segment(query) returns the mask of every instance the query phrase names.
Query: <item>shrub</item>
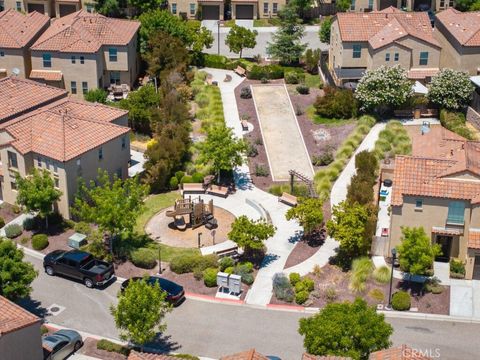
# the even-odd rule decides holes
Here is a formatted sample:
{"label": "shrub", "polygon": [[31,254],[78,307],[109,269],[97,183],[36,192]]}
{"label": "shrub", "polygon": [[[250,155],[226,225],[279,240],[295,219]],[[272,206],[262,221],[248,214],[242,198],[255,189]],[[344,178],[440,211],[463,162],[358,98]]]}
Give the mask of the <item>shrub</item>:
{"label": "shrub", "polygon": [[288,302],[292,302],[295,296],[294,291],[291,285],[289,280],[285,274],[281,273],[276,273],[273,278],[273,290],[275,295],[277,299],[282,300]]}
{"label": "shrub", "polygon": [[365,291],[366,287],[366,282],[371,273],[373,269],[373,264],[370,259],[366,257],[355,259],[352,263],[352,271],[349,286],[350,290],[357,293]]}
{"label": "shrub", "polygon": [[[23,222],[23,229],[28,231],[32,230],[36,228],[36,219],[31,217],[27,217],[29,218],[25,218],[25,219]],[[5,225],[1,225],[0,227],[2,227]]]}
{"label": "shrub", "polygon": [[193,275],[196,280],[198,281],[202,279],[203,277],[203,271],[199,268],[195,268],[193,271]]}
{"label": "shrub", "polygon": [[172,190],[177,190],[178,188],[179,182],[177,178],[178,177],[173,176],[173,178],[172,176],[169,182],[169,188]]}
{"label": "shrub", "polygon": [[300,291],[295,294],[295,302],[300,305],[304,303],[308,300],[309,296],[309,292],[307,291]]}
{"label": "shrub", "polygon": [[269,171],[267,167],[265,165],[261,164],[256,164],[255,167],[255,175],[259,177],[268,177],[269,175]]}
{"label": "shrub", "polygon": [[20,241],[20,243],[23,245],[25,245],[31,240],[27,237],[22,237]]}
{"label": "shrub", "polygon": [[102,339],[97,342],[97,349],[102,350],[104,350],[110,352],[114,352],[119,353],[123,355],[128,356],[130,352],[130,349],[119,344],[111,342],[111,341],[104,339]]}
{"label": "shrub", "polygon": [[170,263],[170,269],[174,272],[178,274],[189,273],[194,271],[194,269],[199,269],[202,271],[208,268],[216,268],[218,265],[218,259],[216,255],[211,255],[203,256],[199,254],[190,254],[186,255],[180,255],[173,258]]}
{"label": "shrub", "polygon": [[348,119],[356,116],[357,112],[357,104],[352,91],[348,90],[337,89],[332,87],[326,86],[324,89],[324,96],[317,97],[314,106],[317,114],[326,118],[333,118]]}
{"label": "shrub", "polygon": [[335,289],[336,288],[330,287],[326,289],[325,294],[325,295],[327,302],[334,302],[337,298],[337,293]]}
{"label": "shrub", "polygon": [[296,87],[296,91],[300,94],[304,95],[309,94],[309,90],[310,91],[308,86],[304,85],[299,85]]}
{"label": "shrub", "polygon": [[22,230],[23,231],[21,226],[17,224],[10,224],[12,225],[7,225],[4,230],[5,230],[5,236],[10,239],[16,238],[17,237],[22,234]]}
{"label": "shrub", "polygon": [[465,274],[465,266],[463,262],[459,259],[451,259],[450,264],[450,273],[452,273],[462,275],[464,276]]}
{"label": "shrub", "polygon": [[5,225],[5,221],[3,217],[0,217],[0,228],[3,228]]}
{"label": "shrub", "polygon": [[252,93],[250,87],[244,87],[241,89],[240,96],[243,99],[248,99],[252,98]]}
{"label": "shrub", "polygon": [[236,267],[239,269],[244,272],[249,273],[253,272],[253,263],[249,262],[250,261],[246,261],[241,263]]}
{"label": "shrub", "polygon": [[90,224],[89,224],[86,222],[79,222],[74,225],[74,231],[78,233],[84,234],[84,235],[88,236],[91,234],[92,230]]}
{"label": "shrub", "polygon": [[227,69],[228,64],[229,60],[224,56],[215,54],[205,54],[205,63],[204,61],[205,67],[208,67],[222,69]]}
{"label": "shrub", "polygon": [[233,266],[229,267],[228,267],[222,271],[228,274],[234,274],[234,270],[235,270]]}
{"label": "shrub", "polygon": [[263,141],[262,137],[258,137],[254,140],[254,144],[259,146],[263,146]]}
{"label": "shrub", "polygon": [[218,270],[217,268],[208,268],[203,271],[203,275],[204,283],[207,287],[215,287],[217,284],[217,280],[216,282]]}
{"label": "shrub", "polygon": [[466,125],[466,119],[464,114],[460,112],[452,112],[442,109],[440,113],[440,120],[441,124],[449,130],[454,132],[461,136],[471,140],[473,140],[474,136],[470,130]]}
{"label": "shrub", "polygon": [[271,79],[280,79],[284,77],[284,68],[281,66],[277,64],[272,64],[266,66],[268,74],[268,78]]}
{"label": "shrub", "polygon": [[204,176],[200,173],[197,172],[192,175],[192,182],[195,183],[203,183],[204,179]]}
{"label": "shrub", "polygon": [[290,273],[289,278],[289,280],[292,286],[295,286],[301,279],[300,274],[298,273]]}
{"label": "shrub", "polygon": [[290,71],[290,72],[285,73],[285,82],[288,84],[298,84],[299,82],[299,78],[297,73],[295,72]]}
{"label": "shrub", "polygon": [[187,175],[184,175],[181,180],[181,184],[190,183],[194,182],[193,181],[192,177]]}
{"label": "shrub", "polygon": [[[312,158],[312,164],[315,166],[324,166],[328,165],[334,161],[334,157],[331,151],[326,151],[320,155],[314,155]],[[343,169],[339,169],[339,171],[341,170]]]}
{"label": "shrub", "polygon": [[177,179],[179,183],[184,176],[185,176],[185,172],[181,171],[177,171],[175,174],[176,179],[177,177]]}
{"label": "shrub", "polygon": [[386,266],[382,266],[380,267],[375,269],[373,273],[373,276],[376,282],[381,284],[385,284],[389,282],[391,275],[391,269]]}
{"label": "shrub", "polygon": [[254,157],[258,155],[258,150],[255,145],[251,144],[253,143],[248,142],[247,145],[247,149],[246,153],[248,157]]}
{"label": "shrub", "polygon": [[48,333],[49,331],[49,330],[45,325],[41,325],[40,330],[40,332],[41,336],[42,336]]}
{"label": "shrub", "polygon": [[444,288],[440,285],[440,281],[438,278],[434,277],[429,279],[428,279],[425,284],[425,290],[434,294],[438,294],[442,293]]}
{"label": "shrub", "polygon": [[219,264],[220,271],[224,271],[226,268],[233,267],[235,264],[233,259],[229,257],[222,257],[224,258],[220,259]]}
{"label": "shrub", "polygon": [[12,210],[14,213],[15,214],[19,214],[21,212],[21,208],[16,204],[15,204],[13,205],[12,206]]}
{"label": "shrub", "polygon": [[370,291],[368,295],[369,295],[370,298],[380,303],[381,302],[383,302],[385,298],[383,293],[380,289],[376,288]]}
{"label": "shrub", "polygon": [[254,280],[254,278],[252,274],[248,273],[241,275],[241,280],[243,284],[249,285],[253,284]]}
{"label": "shrub", "polygon": [[315,264],[313,268],[313,273],[316,277],[320,277],[320,276],[322,273],[322,268],[319,266],[321,265]]}
{"label": "shrub", "polygon": [[411,305],[411,298],[409,293],[405,291],[399,291],[395,293],[394,293],[392,297],[392,307],[394,310],[401,311],[409,310]]}
{"label": "shrub", "polygon": [[262,79],[261,77],[261,82],[262,84],[266,84],[269,83],[269,79],[265,77],[263,77]]}
{"label": "shrub", "polygon": [[195,101],[201,109],[202,108],[206,108],[209,104],[209,98],[206,92],[199,92],[195,97]]}
{"label": "shrub", "polygon": [[140,248],[136,250],[134,250],[131,254],[131,260],[134,265],[141,268],[146,269],[150,269],[154,268],[157,262],[156,256],[154,252],[150,249],[144,248]]}
{"label": "shrub", "polygon": [[42,250],[46,248],[49,244],[48,237],[46,234],[37,234],[32,236],[32,248],[35,250]]}

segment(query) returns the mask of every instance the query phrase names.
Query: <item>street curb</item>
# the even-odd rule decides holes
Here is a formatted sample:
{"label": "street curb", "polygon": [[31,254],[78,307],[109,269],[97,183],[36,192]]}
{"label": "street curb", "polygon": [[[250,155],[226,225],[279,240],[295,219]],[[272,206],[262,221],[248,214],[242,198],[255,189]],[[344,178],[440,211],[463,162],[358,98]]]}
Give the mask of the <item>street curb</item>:
{"label": "street curb", "polygon": [[17,247],[22,249],[24,253],[37,259],[42,260],[44,259],[45,256],[46,255],[40,252],[29,248],[24,246],[17,243]]}
{"label": "street curb", "polygon": [[427,320],[437,321],[452,322],[458,322],[476,324],[480,324],[480,319],[477,319],[464,317],[445,315],[434,314],[420,313],[404,312],[396,311],[385,311],[381,310],[376,313],[384,314],[386,318],[399,318],[404,319]]}
{"label": "street curb", "polygon": [[198,294],[193,293],[185,292],[185,297],[188,299],[197,300],[214,303],[223,303],[239,305],[244,305],[246,301],[242,300],[226,299],[213,297],[208,295]]}

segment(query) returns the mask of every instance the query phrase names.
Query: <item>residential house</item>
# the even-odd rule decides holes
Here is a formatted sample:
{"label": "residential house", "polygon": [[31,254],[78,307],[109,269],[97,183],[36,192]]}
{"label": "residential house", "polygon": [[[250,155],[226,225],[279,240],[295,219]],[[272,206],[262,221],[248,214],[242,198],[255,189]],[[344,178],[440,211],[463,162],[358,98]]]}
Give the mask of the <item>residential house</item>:
{"label": "residential house", "polygon": [[15,10],[10,10],[0,11],[0,78],[4,77],[13,73],[14,69],[18,69],[18,76],[25,78],[30,74],[31,66],[30,47],[47,28],[49,25],[49,17],[35,12],[27,15],[25,15]]}
{"label": "residential house", "polygon": [[413,143],[412,156],[397,156],[395,160],[391,206],[390,249],[399,245],[402,237],[402,227],[423,227],[432,242],[441,245],[442,254],[436,260],[448,262],[452,257],[460,259],[466,263],[466,279],[480,279],[480,142],[468,141],[456,134],[438,125],[433,125],[428,128],[408,127]]}
{"label": "residential house", "polygon": [[0,79],[0,162],[1,198],[8,203],[15,203],[17,194],[16,175],[27,176],[34,168],[50,171],[56,187],[64,193],[54,207],[66,218],[70,218],[70,209],[78,189],[78,179],[83,178],[87,183],[96,179],[99,168],[124,180],[128,174],[128,163],[130,159],[129,129],[126,111],[96,103],[90,103],[68,97],[67,91],[29,80],[12,77]]}
{"label": "residential house", "polygon": [[0,8],[11,9],[26,13],[32,13],[36,11],[49,17],[62,17],[83,9],[89,12],[94,12],[95,0],[19,0],[21,1],[13,0],[0,0]]}
{"label": "residential house", "polygon": [[350,11],[361,12],[380,11],[392,7],[408,11],[424,11],[428,9],[434,11],[438,11],[455,7],[455,0],[352,0],[351,2]]}
{"label": "residential house", "polygon": [[441,46],[434,37],[429,18],[426,12],[403,12],[392,8],[383,11],[364,13],[338,13],[332,25],[330,42],[328,67],[336,85],[340,86],[347,82],[356,82],[362,77],[366,70],[375,69],[383,65],[388,66],[399,65],[408,71],[408,77],[413,80],[427,81],[439,71],[439,62]]}
{"label": "residential house", "polygon": [[41,339],[41,319],[15,304],[4,297],[0,295],[0,358],[3,360],[20,360],[43,359],[43,353]]}
{"label": "residential house", "polygon": [[50,26],[31,47],[32,61],[32,70],[29,78],[51,85],[67,89],[73,96],[82,97],[89,89],[106,88],[112,84],[125,84],[132,88],[136,80],[139,69],[139,61],[137,51],[137,37],[140,23],[137,21],[109,18],[96,13],[94,14],[82,10],[56,20]]}
{"label": "residential house", "polygon": [[414,349],[405,345],[394,347],[387,349],[377,351],[370,354],[369,360],[431,360],[440,356],[437,350],[428,348],[424,349]]}
{"label": "residential house", "polygon": [[436,15],[436,20],[435,24],[436,28],[435,35],[442,47],[440,59],[440,66],[443,68],[449,68],[466,71],[471,75],[480,75],[480,11],[463,13],[453,8],[441,12]]}

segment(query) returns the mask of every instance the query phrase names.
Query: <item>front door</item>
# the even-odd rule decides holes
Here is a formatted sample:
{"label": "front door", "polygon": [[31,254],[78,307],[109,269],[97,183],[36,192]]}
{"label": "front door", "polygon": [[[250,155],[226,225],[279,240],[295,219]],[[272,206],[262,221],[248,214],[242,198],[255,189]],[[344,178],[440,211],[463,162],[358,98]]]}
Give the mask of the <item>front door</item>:
{"label": "front door", "polygon": [[437,235],[436,238],[436,243],[440,245],[441,247],[441,255],[439,255],[436,259],[436,261],[447,262],[451,261],[450,260],[450,254],[453,237],[451,236],[441,235]]}
{"label": "front door", "polygon": [[480,280],[480,256],[475,256],[475,260],[473,272],[473,276],[472,278],[476,280]]}

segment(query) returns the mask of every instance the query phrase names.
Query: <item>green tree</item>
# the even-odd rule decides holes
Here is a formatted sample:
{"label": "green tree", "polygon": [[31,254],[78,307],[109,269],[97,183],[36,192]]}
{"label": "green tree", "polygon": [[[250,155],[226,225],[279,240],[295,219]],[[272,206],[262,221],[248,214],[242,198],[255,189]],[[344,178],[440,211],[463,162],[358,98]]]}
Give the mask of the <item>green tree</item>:
{"label": "green tree", "polygon": [[319,227],[323,224],[323,200],[316,198],[300,198],[297,206],[289,209],[286,214],[286,220],[296,219],[303,228],[306,234],[310,234]]}
{"label": "green tree", "polygon": [[455,8],[461,11],[476,11],[480,10],[480,0],[456,0],[455,3]]}
{"label": "green tree", "polygon": [[102,231],[107,232],[114,237],[122,232],[131,231],[136,223],[136,219],[143,207],[143,200],[147,194],[147,186],[139,184],[138,179],[134,178],[129,178],[124,181],[115,177],[112,182],[106,171],[99,170],[96,181],[91,181],[88,185],[81,179],[79,185],[79,189],[72,208],[72,213],[84,221],[97,224]]}
{"label": "green tree", "polygon": [[369,111],[375,110],[382,112],[390,108],[394,108],[400,106],[413,96],[412,83],[407,77],[406,71],[398,65],[392,67],[382,66],[376,69],[371,70],[367,70],[362,78],[359,82],[355,92],[355,97],[360,101],[362,110]]}
{"label": "green tree", "polygon": [[128,5],[136,9],[139,14],[152,10],[158,9],[162,5],[162,1],[160,0],[128,0]]}
{"label": "green tree", "polygon": [[[367,208],[357,203],[351,203],[344,201],[333,207],[332,214],[332,220],[327,221],[327,228],[330,236],[339,241],[340,245],[339,249],[341,257],[346,259],[344,260],[349,263],[353,258],[366,255],[371,245],[371,238],[367,236],[367,226],[369,219],[369,212]],[[345,266],[350,265],[345,263]]]}
{"label": "green tree", "polygon": [[427,96],[429,100],[443,108],[450,110],[460,110],[464,107],[469,104],[475,87],[470,80],[469,73],[445,68],[432,78]]}
{"label": "green tree", "polygon": [[376,180],[376,174],[378,166],[378,161],[374,153],[366,150],[358,153],[355,157],[356,174],[352,178],[347,190],[347,199],[351,204],[356,202],[361,205],[368,205],[372,204],[374,197],[373,187]]}
{"label": "green tree", "polygon": [[201,22],[195,21],[187,21],[187,29],[190,35],[191,42],[190,49],[193,54],[193,58],[198,57],[202,53],[205,48],[211,48],[214,40],[212,33],[210,30],[203,26],[201,26]]}
{"label": "green tree", "polygon": [[85,95],[84,93],[84,99],[87,101],[95,103],[100,103],[104,104],[107,102],[107,98],[108,94],[104,89],[96,88],[97,89],[93,89],[89,90]]}
{"label": "green tree", "polygon": [[95,8],[97,12],[103,15],[111,17],[118,17],[120,14],[121,7],[121,2],[118,0],[97,0],[95,3]]}
{"label": "green tree", "polygon": [[306,10],[307,10],[312,7],[313,3],[313,0],[291,0],[293,1],[289,1],[287,6],[293,6],[295,9],[300,19],[304,19]]}
{"label": "green tree", "polygon": [[370,353],[387,348],[391,345],[390,337],[393,333],[392,326],[386,322],[383,314],[378,314],[375,308],[367,304],[365,300],[358,298],[353,302],[330,303],[318,313],[312,317],[300,319],[299,333],[304,336],[304,346],[307,352],[314,355],[325,356],[329,355],[333,356],[348,357],[357,360],[367,360]]}
{"label": "green tree", "polygon": [[38,212],[41,217],[45,219],[47,229],[48,227],[48,216],[54,212],[53,206],[54,202],[58,201],[62,195],[62,192],[56,188],[50,172],[46,170],[41,170],[33,169],[32,173],[23,179],[19,174],[16,175],[17,191],[17,203],[25,207],[28,212]]}
{"label": "green tree", "polygon": [[297,63],[307,47],[307,45],[301,42],[304,34],[304,27],[297,15],[296,8],[293,6],[287,6],[278,13],[281,20],[279,29],[273,33],[272,38],[273,42],[267,44],[267,52],[269,56],[280,60],[281,63],[286,64],[290,64]]}
{"label": "green tree", "polygon": [[230,51],[234,53],[239,54],[239,57],[242,58],[242,52],[244,48],[254,48],[256,45],[256,37],[259,33],[255,30],[251,30],[241,26],[235,25],[230,29],[225,40],[225,44],[229,47]]}
{"label": "green tree", "polygon": [[0,295],[5,297],[10,300],[14,301],[27,296],[32,292],[31,284],[38,274],[31,263],[23,261],[24,254],[22,250],[18,249],[13,241],[2,238],[0,238]]}
{"label": "green tree", "polygon": [[336,10],[339,12],[345,12],[351,8],[351,4],[352,4],[351,0],[337,0],[335,4],[336,6]]}
{"label": "green tree", "polygon": [[257,220],[256,221],[248,219],[245,215],[239,217],[232,223],[231,230],[228,234],[228,238],[236,243],[240,247],[244,249],[246,254],[261,250],[265,247],[264,246],[263,242],[274,235],[276,230],[274,226],[263,219]]}
{"label": "green tree", "polygon": [[166,314],[171,311],[171,307],[166,301],[166,292],[161,290],[158,283],[152,285],[148,284],[145,278],[139,281],[130,281],[124,292],[119,294],[117,306],[111,305],[110,309],[115,321],[115,324],[120,333],[120,338],[125,341],[129,341],[143,348],[145,344],[153,340],[158,332],[163,332],[167,329],[164,320]]}
{"label": "green tree", "polygon": [[423,227],[416,228],[402,227],[402,234],[401,243],[397,248],[400,266],[403,271],[415,275],[426,275],[428,271],[432,268],[433,263],[436,256],[441,255],[441,248],[439,244],[432,244],[430,237],[425,232]]}
{"label": "green tree", "polygon": [[378,169],[379,163],[378,165],[378,160],[374,153],[367,150],[365,150],[358,153],[355,157],[355,166],[358,175],[371,181],[374,182],[376,178],[376,173]]}
{"label": "green tree", "polygon": [[217,181],[220,182],[220,174],[222,170],[227,171],[231,171],[236,166],[241,166],[244,162],[244,156],[247,150],[247,144],[243,139],[239,139],[234,136],[232,129],[224,126],[218,126],[216,127],[211,127],[208,131],[206,140],[201,144],[199,158],[202,163],[207,164],[211,163],[217,174]]}
{"label": "green tree", "polygon": [[307,49],[305,53],[304,60],[306,70],[310,73],[315,75],[318,74],[318,68],[321,56],[321,52],[319,48],[314,50],[310,49]]}
{"label": "green tree", "polygon": [[327,17],[322,21],[319,32],[320,41],[324,43],[330,44],[331,24],[332,26],[333,21],[332,17]]}

